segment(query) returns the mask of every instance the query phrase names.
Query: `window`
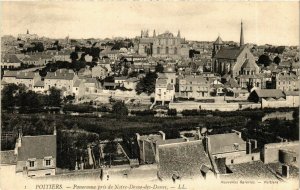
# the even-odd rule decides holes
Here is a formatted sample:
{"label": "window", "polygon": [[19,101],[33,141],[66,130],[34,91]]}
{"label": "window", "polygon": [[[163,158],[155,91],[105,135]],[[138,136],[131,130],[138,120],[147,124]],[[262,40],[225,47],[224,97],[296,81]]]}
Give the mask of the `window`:
{"label": "window", "polygon": [[177,47],[175,47],[174,50],[174,54],[177,54]]}
{"label": "window", "polygon": [[45,164],[46,166],[50,166],[51,165],[51,161],[52,160],[49,159],[45,160]]}
{"label": "window", "polygon": [[166,54],[169,54],[169,47],[166,47]]}
{"label": "window", "polygon": [[296,162],[297,160],[297,158],[295,157],[293,157],[293,162]]}
{"label": "window", "polygon": [[231,164],[235,163],[234,162],[234,160],[231,160]]}
{"label": "window", "polygon": [[29,161],[29,167],[34,167],[35,166],[35,162],[33,161]]}
{"label": "window", "polygon": [[254,160],[254,156],[252,156],[252,162]]}
{"label": "window", "polygon": [[157,47],[157,54],[160,54],[160,47]]}

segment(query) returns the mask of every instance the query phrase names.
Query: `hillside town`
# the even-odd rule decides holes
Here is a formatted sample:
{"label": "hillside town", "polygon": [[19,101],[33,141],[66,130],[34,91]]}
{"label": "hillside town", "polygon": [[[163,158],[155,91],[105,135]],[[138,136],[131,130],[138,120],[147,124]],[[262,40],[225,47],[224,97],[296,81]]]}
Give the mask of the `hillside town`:
{"label": "hillside town", "polygon": [[248,31],[243,28],[247,23],[236,23],[240,28],[240,42],[234,42],[216,35],[216,41],[189,41],[180,30],[176,31],[140,30],[135,38],[73,39],[70,35],[63,39],[52,39],[40,36],[29,29],[18,36],[1,36],[1,106],[2,110],[1,129],[1,170],[31,179],[48,178],[52,179],[89,178],[106,181],[117,179],[133,179],[142,178],[151,182],[169,181],[173,183],[193,179],[201,183],[206,180],[259,180],[263,183],[277,183],[298,182],[299,174],[298,160],[299,156],[299,85],[300,73],[299,46],[286,46],[258,45],[248,42],[244,35]]}

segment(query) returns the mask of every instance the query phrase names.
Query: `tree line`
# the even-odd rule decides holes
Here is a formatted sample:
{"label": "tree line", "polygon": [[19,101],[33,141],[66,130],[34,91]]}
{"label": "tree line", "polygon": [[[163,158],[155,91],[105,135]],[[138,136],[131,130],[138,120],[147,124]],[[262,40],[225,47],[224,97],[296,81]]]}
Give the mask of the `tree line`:
{"label": "tree line", "polygon": [[29,113],[36,112],[40,112],[45,106],[50,107],[58,107],[61,105],[62,101],[61,95],[61,91],[53,87],[49,89],[49,94],[40,94],[35,92],[31,90],[27,90],[27,87],[24,85],[9,84],[3,88],[1,92],[1,99],[2,109],[8,111],[13,111],[17,109],[18,109],[20,113],[31,112]]}

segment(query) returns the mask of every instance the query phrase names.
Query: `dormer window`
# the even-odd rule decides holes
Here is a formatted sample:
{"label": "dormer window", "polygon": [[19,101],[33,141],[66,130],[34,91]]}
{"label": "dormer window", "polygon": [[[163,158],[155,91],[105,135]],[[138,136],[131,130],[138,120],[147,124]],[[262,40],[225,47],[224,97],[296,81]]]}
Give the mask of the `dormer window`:
{"label": "dormer window", "polygon": [[35,165],[35,161],[29,161],[29,167],[34,167]]}
{"label": "dormer window", "polygon": [[28,159],[27,164],[29,168],[33,168],[36,167],[36,159],[34,158],[30,158],[32,159]]}
{"label": "dormer window", "polygon": [[44,166],[48,167],[53,165],[52,161],[53,163],[52,158],[53,157],[45,157],[44,160]]}

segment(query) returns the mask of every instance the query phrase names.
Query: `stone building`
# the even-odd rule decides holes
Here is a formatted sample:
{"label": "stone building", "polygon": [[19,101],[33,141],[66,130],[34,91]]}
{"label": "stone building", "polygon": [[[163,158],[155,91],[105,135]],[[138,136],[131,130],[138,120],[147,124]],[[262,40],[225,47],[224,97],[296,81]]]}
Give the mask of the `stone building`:
{"label": "stone building", "polygon": [[[213,49],[212,58],[213,58],[212,67],[213,72],[223,75],[229,75],[234,78],[240,75],[243,75],[252,76],[259,73],[259,68],[255,62],[255,58],[246,44],[245,46],[244,44],[243,29],[243,23],[241,23],[241,30],[240,43],[239,47],[225,47],[225,45],[220,37],[219,36],[213,45]],[[251,78],[253,77],[249,77],[247,78]]]}
{"label": "stone building", "polygon": [[156,35],[155,29],[152,37],[149,37],[148,29],[147,31],[142,31],[138,46],[138,52],[140,55],[144,55],[156,57],[160,57],[167,58],[167,57],[177,59],[184,57],[184,58],[188,58],[189,56],[189,47],[184,38],[181,38],[180,32],[179,30],[177,36],[174,35],[168,31],[162,34],[158,35]]}
{"label": "stone building", "polygon": [[203,77],[198,75],[199,76],[193,75],[189,75],[179,80],[179,95],[180,97],[189,98],[194,98],[196,99],[200,98],[207,97],[209,96],[210,86],[209,82]]}
{"label": "stone building", "polygon": [[286,72],[284,71],[277,74],[276,75],[276,89],[279,89],[283,91],[294,91],[299,90],[299,77],[292,72]]}

